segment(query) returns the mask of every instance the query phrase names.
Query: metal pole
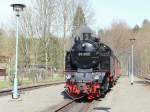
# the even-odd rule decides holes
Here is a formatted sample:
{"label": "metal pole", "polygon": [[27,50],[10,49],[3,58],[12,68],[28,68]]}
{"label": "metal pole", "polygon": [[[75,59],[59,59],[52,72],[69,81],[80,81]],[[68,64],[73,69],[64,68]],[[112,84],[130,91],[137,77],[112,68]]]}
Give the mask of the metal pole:
{"label": "metal pole", "polygon": [[130,55],[128,58],[128,76],[130,79]]}
{"label": "metal pole", "polygon": [[132,63],[131,68],[132,66],[131,71],[131,84],[132,86],[134,81],[133,72],[133,43],[132,45]]}
{"label": "metal pole", "polygon": [[16,24],[17,28],[16,26],[16,54],[15,67],[15,75],[14,79],[13,92],[13,99],[17,99],[19,95],[18,92],[18,73],[17,75],[18,71],[18,46],[19,42],[18,44],[19,36],[19,16],[16,16],[17,19]]}

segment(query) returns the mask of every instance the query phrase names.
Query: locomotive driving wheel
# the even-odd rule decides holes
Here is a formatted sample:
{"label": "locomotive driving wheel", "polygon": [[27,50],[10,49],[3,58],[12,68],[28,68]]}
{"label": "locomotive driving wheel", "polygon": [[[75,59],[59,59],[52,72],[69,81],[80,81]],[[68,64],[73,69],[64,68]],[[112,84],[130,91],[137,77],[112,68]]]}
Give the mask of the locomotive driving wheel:
{"label": "locomotive driving wheel", "polygon": [[103,80],[101,92],[101,96],[104,97],[105,97],[105,96],[109,89],[109,77],[107,76],[105,76]]}

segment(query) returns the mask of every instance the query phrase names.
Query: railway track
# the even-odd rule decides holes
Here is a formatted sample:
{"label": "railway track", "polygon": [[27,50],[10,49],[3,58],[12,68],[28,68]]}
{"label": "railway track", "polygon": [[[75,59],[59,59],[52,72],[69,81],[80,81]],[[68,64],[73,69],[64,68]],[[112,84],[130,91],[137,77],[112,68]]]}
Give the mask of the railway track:
{"label": "railway track", "polygon": [[[56,107],[52,112],[89,112],[87,111],[91,112],[90,111],[93,107],[95,105],[98,103],[97,100],[95,100],[91,102],[81,102],[74,100],[70,100],[72,101],[68,101],[67,103],[64,103],[58,107],[57,105],[57,109]],[[141,76],[136,76],[139,78],[144,80],[146,82],[144,83],[149,83],[150,85],[150,78]]]}
{"label": "railway track", "polygon": [[145,82],[150,83],[150,78],[144,76],[138,75],[137,77],[144,80]]}
{"label": "railway track", "polygon": [[73,104],[75,101],[76,100],[73,100],[69,101],[56,109],[54,112],[62,112],[70,106],[73,106]]}
{"label": "railway track", "polygon": [[[35,85],[27,86],[20,87],[18,88],[19,92],[25,91],[29,91],[35,89],[37,89],[50,86],[55,85],[63,84],[64,82],[65,81],[61,81],[59,82],[47,83],[43,84],[39,84]],[[11,95],[12,93],[12,89],[7,89],[3,90],[0,90],[0,96]]]}
{"label": "railway track", "polygon": [[57,108],[54,112],[87,112],[90,106],[91,107],[95,102],[95,100],[90,102],[85,102],[87,101],[83,102],[82,100],[82,102],[74,100],[72,100],[68,102],[61,106]]}

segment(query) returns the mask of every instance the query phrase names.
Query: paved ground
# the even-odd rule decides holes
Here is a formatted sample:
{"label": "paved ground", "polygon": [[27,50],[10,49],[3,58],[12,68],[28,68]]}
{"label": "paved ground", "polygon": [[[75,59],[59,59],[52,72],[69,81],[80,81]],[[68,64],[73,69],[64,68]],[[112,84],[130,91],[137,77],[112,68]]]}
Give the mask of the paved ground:
{"label": "paved ground", "polygon": [[[91,109],[89,109],[89,112],[150,112],[150,85],[148,85],[143,81],[137,78],[135,78],[135,84],[131,86],[127,77],[122,76],[119,80],[116,86],[109,92],[105,98],[101,99],[101,101],[97,101],[95,106],[91,107]],[[63,96],[61,92],[64,90],[64,86],[62,83],[61,85],[57,85],[39,89],[31,91],[28,91],[22,94],[20,99],[16,101],[11,99],[11,96],[4,96],[0,97],[0,112],[51,112],[51,110],[53,110],[55,106],[59,106],[61,103],[65,101]]]}
{"label": "paved ground", "polygon": [[64,86],[62,83],[61,85],[57,85],[44,88],[38,89],[32,91],[28,91],[22,94],[21,93],[21,98],[16,101],[17,100],[13,100],[12,101],[11,96],[4,96],[0,97],[0,112],[42,112],[46,109],[56,105],[60,103],[60,102],[64,100],[64,96],[60,93],[64,90]]}
{"label": "paved ground", "polygon": [[101,99],[101,101],[97,101],[95,106],[90,109],[89,112],[150,112],[150,85],[147,85],[144,81],[137,78],[135,78],[135,82],[134,85],[130,85],[129,81],[127,77],[122,76],[119,80],[116,86],[109,92],[105,98]]}

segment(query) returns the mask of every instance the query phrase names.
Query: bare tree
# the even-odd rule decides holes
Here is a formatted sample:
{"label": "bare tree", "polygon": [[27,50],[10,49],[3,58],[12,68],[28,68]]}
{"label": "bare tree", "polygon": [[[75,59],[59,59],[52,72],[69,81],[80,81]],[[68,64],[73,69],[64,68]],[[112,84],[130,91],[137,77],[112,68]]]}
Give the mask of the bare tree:
{"label": "bare tree", "polygon": [[64,61],[63,65],[63,69],[66,69],[64,68],[65,66],[65,60],[66,42],[67,39],[65,39],[69,36],[67,35],[70,34],[72,26],[73,14],[74,16],[76,6],[75,4],[75,0],[58,0],[59,8],[59,12],[61,13],[58,13],[58,15],[60,18],[58,20],[60,24],[59,26],[61,26],[63,30],[62,29],[63,35],[63,50],[64,48],[63,57],[63,63]]}
{"label": "bare tree", "polygon": [[[22,20],[22,30],[23,34],[27,37],[31,38],[33,39],[30,39],[34,41],[34,44],[31,44],[32,48],[34,52],[35,62],[36,63],[38,51],[39,41],[35,41],[40,39],[44,48],[45,56],[45,66],[47,71],[48,59],[48,48],[50,39],[49,37],[52,32],[52,24],[55,20],[56,17],[55,14],[57,6],[57,4],[56,0],[32,0],[32,2],[31,6],[28,7],[24,13],[24,15],[21,20]],[[26,53],[27,55],[27,46],[25,46]],[[36,46],[38,47],[35,47]]]}
{"label": "bare tree", "polygon": [[126,66],[127,64],[127,59],[130,48],[129,38],[130,39],[132,37],[133,33],[132,35],[132,30],[128,27],[126,23],[122,22],[114,22],[111,27],[110,29],[104,30],[103,31],[101,34],[102,41],[110,46],[121,62],[122,66],[122,68],[126,68],[125,64]]}
{"label": "bare tree", "polygon": [[48,59],[48,49],[47,51],[49,44],[49,37],[48,37],[51,32],[53,20],[55,20],[55,15],[57,4],[56,5],[56,0],[36,0],[35,4],[35,8],[36,16],[38,19],[36,19],[36,26],[37,30],[36,34],[40,37],[38,38],[43,38],[42,41],[43,41],[43,45],[45,49],[45,61],[46,69],[47,71]]}
{"label": "bare tree", "polygon": [[149,56],[150,54],[150,37],[149,39],[150,31],[150,24],[148,20],[144,20],[143,22],[143,26],[137,31],[139,32],[136,32],[135,36],[137,40],[136,39],[136,44],[135,49],[138,55],[136,55],[138,58],[139,60],[135,63],[138,63],[140,66],[140,68],[139,68],[143,73],[140,74],[149,75],[150,71],[149,64],[150,66],[150,60],[149,62],[150,58]]}
{"label": "bare tree", "polygon": [[[58,0],[59,7],[59,11],[58,15],[59,19],[58,20],[60,25],[58,26],[62,27],[62,30],[60,31],[64,32],[62,34],[63,40],[64,56],[63,54],[64,59],[64,63],[63,67],[65,64],[65,54],[66,48],[67,50],[70,46],[70,42],[71,43],[70,39],[67,38],[71,36],[72,36],[72,30],[77,26],[74,26],[74,19],[76,12],[78,8],[79,5],[83,10],[83,13],[86,12],[85,19],[90,16],[89,15],[87,12],[91,12],[88,9],[88,4],[87,6],[88,2],[87,4],[88,1],[84,0],[83,1],[79,0]],[[90,18],[87,19],[89,20],[92,18],[88,19]],[[88,23],[87,21],[86,25]]]}

